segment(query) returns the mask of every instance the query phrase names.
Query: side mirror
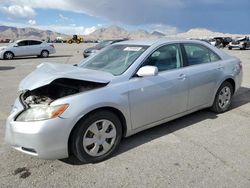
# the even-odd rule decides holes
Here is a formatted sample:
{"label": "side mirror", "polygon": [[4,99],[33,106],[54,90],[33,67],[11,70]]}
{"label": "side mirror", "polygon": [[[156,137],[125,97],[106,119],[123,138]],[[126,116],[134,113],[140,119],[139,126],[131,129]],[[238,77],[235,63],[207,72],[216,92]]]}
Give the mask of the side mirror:
{"label": "side mirror", "polygon": [[142,67],[138,70],[136,74],[140,77],[155,76],[158,74],[158,68],[154,66],[144,66]]}
{"label": "side mirror", "polygon": [[17,43],[16,45],[15,43],[14,47],[18,47]]}

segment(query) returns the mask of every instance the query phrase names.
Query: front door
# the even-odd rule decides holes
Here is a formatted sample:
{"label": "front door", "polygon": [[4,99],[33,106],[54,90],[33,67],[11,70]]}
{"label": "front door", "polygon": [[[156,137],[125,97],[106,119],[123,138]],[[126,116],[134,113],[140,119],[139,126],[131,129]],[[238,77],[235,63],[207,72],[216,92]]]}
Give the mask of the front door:
{"label": "front door", "polygon": [[178,44],[169,44],[161,47],[151,54],[147,59],[143,65],[150,65],[158,67],[159,73],[158,75],[149,77],[135,77],[131,79],[129,85],[130,89],[129,96],[131,119],[133,129],[139,128],[146,125],[156,122],[183,112],[187,110],[188,92],[188,79],[185,70],[181,67],[183,66],[181,52],[180,48]]}
{"label": "front door", "polygon": [[23,41],[18,42],[16,46],[13,48],[13,53],[14,51],[15,56],[24,56],[29,54],[29,45],[27,40],[23,40]]}

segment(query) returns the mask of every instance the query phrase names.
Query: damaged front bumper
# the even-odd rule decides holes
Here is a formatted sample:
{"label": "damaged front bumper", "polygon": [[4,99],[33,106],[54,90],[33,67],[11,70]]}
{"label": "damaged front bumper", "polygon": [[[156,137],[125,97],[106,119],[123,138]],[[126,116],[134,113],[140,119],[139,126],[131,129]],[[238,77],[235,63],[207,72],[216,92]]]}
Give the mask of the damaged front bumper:
{"label": "damaged front bumper", "polygon": [[17,99],[10,115],[7,120],[6,125],[5,141],[9,144],[14,148],[24,153],[44,159],[59,159],[68,157],[68,139],[72,127],[71,124],[72,123],[70,119],[64,119],[59,117],[52,119],[40,121],[28,122],[21,122],[15,121],[16,116],[21,112],[24,108],[19,99]]}

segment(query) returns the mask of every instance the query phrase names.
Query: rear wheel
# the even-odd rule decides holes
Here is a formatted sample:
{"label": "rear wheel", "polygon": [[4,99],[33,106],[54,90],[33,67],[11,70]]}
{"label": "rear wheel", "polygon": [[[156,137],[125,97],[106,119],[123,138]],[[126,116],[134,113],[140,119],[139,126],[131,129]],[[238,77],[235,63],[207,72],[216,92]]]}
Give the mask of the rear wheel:
{"label": "rear wheel", "polygon": [[106,111],[101,111],[95,112],[89,115],[85,118],[80,121],[76,126],[77,126],[73,131],[71,137],[71,147],[75,156],[81,161],[86,163],[90,162],[92,163],[101,161],[106,159],[112,155],[118,148],[121,140],[122,134],[121,122],[117,116],[113,113],[105,110]]}
{"label": "rear wheel", "polygon": [[232,47],[228,47],[229,50],[232,50]]}
{"label": "rear wheel", "polygon": [[40,57],[45,58],[47,58],[49,56],[49,52],[47,50],[43,50],[41,53]]}
{"label": "rear wheel", "polygon": [[224,82],[220,87],[217,92],[213,105],[211,108],[211,110],[217,113],[222,113],[228,110],[230,106],[232,98],[233,92],[233,88],[230,82]]}
{"label": "rear wheel", "polygon": [[14,54],[11,52],[5,52],[4,55],[4,59],[9,60],[13,59],[14,58]]}

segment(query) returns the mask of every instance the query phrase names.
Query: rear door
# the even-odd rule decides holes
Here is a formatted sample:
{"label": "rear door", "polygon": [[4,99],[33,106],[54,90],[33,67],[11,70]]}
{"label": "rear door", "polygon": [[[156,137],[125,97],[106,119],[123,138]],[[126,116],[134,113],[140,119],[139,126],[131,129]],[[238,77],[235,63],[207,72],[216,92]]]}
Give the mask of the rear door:
{"label": "rear door", "polygon": [[42,42],[40,41],[33,40],[29,40],[29,47],[30,55],[40,55],[40,54],[42,50],[42,45],[41,47]]}
{"label": "rear door", "polygon": [[189,93],[188,108],[189,110],[195,108],[205,105],[209,104],[213,98],[216,85],[221,74],[221,70],[224,68],[220,64],[221,59],[217,54],[207,47],[200,44],[192,43],[187,43],[183,45],[184,53],[186,57],[187,62],[187,66],[186,68],[188,72],[189,82]]}

